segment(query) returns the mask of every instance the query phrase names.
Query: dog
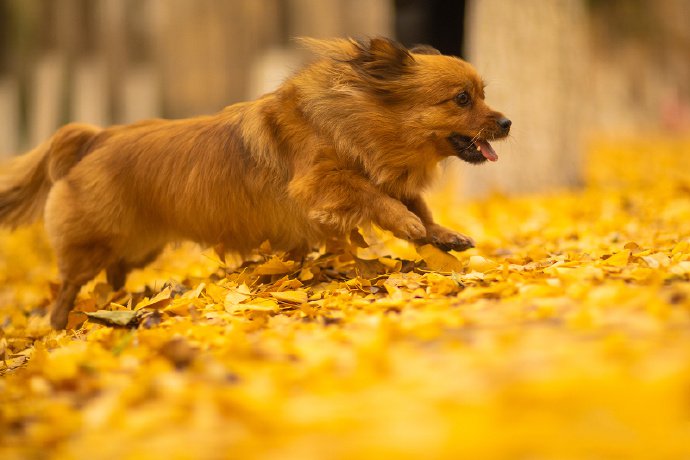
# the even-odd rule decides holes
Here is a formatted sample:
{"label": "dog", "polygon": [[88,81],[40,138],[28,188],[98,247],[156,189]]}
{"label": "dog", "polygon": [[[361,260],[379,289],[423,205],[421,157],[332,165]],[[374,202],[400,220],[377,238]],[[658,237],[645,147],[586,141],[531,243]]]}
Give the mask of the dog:
{"label": "dog", "polygon": [[351,39],[301,40],[317,57],[272,92],[254,101],[234,104],[213,115],[179,120],[158,119],[105,128],[73,123],[60,128],[48,141],[6,166],[0,176],[0,225],[12,228],[44,218],[48,238],[56,253],[61,282],[51,313],[51,326],[62,330],[81,286],[105,268],[107,280],[115,290],[123,288],[128,271],[151,263],[169,242],[188,239],[206,245],[222,244],[229,251],[245,255],[268,239],[272,248],[303,254],[329,238],[343,238],[359,226],[373,224],[408,241],[459,251],[474,247],[471,238],[436,224],[421,194],[433,179],[439,161],[452,156],[474,164],[498,159],[489,142],[509,135],[511,120],[486,106],[483,82],[470,64],[424,45],[408,49],[395,41],[380,37],[362,41]]}

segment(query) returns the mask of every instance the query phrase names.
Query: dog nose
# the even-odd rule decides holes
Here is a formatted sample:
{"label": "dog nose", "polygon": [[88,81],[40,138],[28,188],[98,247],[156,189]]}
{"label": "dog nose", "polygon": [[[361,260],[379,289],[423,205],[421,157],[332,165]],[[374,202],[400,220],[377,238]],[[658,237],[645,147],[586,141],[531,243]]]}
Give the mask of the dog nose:
{"label": "dog nose", "polygon": [[505,131],[507,132],[510,128],[512,124],[511,120],[505,117],[502,117],[496,120],[496,121],[500,128]]}

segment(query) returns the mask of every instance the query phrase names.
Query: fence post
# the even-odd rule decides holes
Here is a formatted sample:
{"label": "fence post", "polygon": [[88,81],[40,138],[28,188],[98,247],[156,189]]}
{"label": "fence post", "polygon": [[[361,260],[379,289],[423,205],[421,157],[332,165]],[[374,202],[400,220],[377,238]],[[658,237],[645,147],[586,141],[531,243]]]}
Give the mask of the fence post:
{"label": "fence post", "polygon": [[0,77],[0,158],[18,153],[19,145],[19,92],[17,80],[8,76]]}
{"label": "fence post", "polygon": [[98,126],[104,126],[109,123],[109,117],[108,84],[104,61],[97,57],[85,57],[78,60],[73,71],[72,100],[72,119],[76,121],[94,124]]}
{"label": "fence post", "polygon": [[46,54],[39,59],[34,70],[33,80],[30,86],[29,119],[29,140],[30,146],[35,146],[51,136],[60,124],[64,84],[65,65],[64,59],[56,52]]}

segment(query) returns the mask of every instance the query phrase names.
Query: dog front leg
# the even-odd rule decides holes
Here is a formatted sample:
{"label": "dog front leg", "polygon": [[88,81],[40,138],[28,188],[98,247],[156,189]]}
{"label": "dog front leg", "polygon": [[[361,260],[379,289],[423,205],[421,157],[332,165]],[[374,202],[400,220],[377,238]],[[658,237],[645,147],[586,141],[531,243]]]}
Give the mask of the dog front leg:
{"label": "dog front leg", "polygon": [[452,250],[459,251],[463,251],[474,247],[474,241],[469,237],[435,223],[432,216],[431,212],[422,197],[419,195],[410,199],[404,200],[404,203],[410,211],[417,215],[425,225],[427,234],[425,238],[421,239],[419,243],[428,243],[433,245],[444,251],[448,251]]}
{"label": "dog front leg", "polygon": [[385,230],[391,231],[396,237],[411,241],[419,240],[426,237],[426,228],[421,219],[407,208],[403,203],[383,193],[367,180],[355,171],[343,170],[325,170],[316,167],[308,174],[293,179],[289,187],[289,194],[307,209],[309,218],[316,222],[329,233],[344,236],[359,225],[371,222]]}

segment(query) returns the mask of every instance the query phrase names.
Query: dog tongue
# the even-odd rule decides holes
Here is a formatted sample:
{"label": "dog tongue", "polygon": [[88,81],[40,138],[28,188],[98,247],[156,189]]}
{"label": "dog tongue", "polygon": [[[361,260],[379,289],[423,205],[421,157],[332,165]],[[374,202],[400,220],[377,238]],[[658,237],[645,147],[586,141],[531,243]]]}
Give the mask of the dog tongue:
{"label": "dog tongue", "polygon": [[498,156],[492,147],[487,141],[478,139],[473,142],[479,147],[481,152],[485,158],[489,160],[494,162],[498,160]]}

